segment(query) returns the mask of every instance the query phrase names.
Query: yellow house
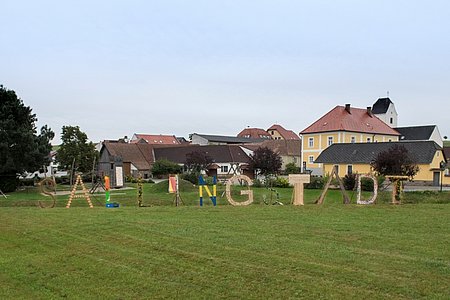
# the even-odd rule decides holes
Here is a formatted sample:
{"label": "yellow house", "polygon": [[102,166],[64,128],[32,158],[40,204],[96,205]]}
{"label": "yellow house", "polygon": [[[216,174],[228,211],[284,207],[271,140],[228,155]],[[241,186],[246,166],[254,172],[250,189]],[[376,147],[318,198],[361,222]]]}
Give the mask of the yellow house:
{"label": "yellow house", "polygon": [[277,140],[300,140],[299,136],[294,132],[292,130],[288,130],[286,129],[280,125],[276,124],[273,124],[268,130],[267,128],[267,132],[271,135],[272,139]]}
{"label": "yellow house", "polygon": [[323,164],[323,174],[330,174],[334,165],[338,165],[338,174],[342,177],[348,174],[355,173],[363,174],[372,172],[371,164],[380,152],[386,151],[394,145],[404,146],[407,150],[411,158],[416,162],[419,167],[419,173],[414,177],[414,181],[420,181],[431,182],[438,187],[443,181],[443,184],[450,184],[449,177],[444,177],[444,172],[441,168],[441,164],[445,159],[442,148],[433,141],[403,141],[405,142],[361,143],[334,144],[322,152],[315,162]]}
{"label": "yellow house", "polygon": [[372,113],[371,106],[366,109],[352,108],[349,103],[344,106],[337,106],[333,109],[300,133],[302,141],[302,151],[303,171],[309,170],[314,175],[323,175],[323,166],[321,162],[316,161],[320,154],[331,145],[338,143],[365,143],[394,142],[399,140],[400,134]]}

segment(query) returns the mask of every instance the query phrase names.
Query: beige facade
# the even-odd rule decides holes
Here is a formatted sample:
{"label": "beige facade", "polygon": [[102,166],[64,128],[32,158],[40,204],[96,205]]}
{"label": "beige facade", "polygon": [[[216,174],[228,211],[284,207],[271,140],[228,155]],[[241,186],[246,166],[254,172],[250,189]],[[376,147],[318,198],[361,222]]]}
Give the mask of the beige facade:
{"label": "beige facade", "polygon": [[276,130],[275,129],[271,129],[270,131],[269,129],[269,133],[272,137],[272,139],[277,140],[284,140],[283,136]]}

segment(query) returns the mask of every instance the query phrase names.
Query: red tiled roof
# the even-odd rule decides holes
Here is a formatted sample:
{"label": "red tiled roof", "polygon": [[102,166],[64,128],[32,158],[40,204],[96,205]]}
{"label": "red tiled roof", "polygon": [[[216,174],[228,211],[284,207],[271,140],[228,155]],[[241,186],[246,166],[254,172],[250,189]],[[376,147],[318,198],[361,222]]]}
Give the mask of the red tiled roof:
{"label": "red tiled roof", "polygon": [[321,132],[342,131],[357,132],[375,134],[382,134],[400,136],[399,132],[390,127],[376,116],[368,113],[367,109],[354,108],[350,107],[350,113],[342,106],[337,106],[317,121],[302,131],[300,134],[317,133]]}
{"label": "red tiled roof", "polygon": [[275,124],[271,126],[267,131],[271,130],[275,130],[286,140],[300,140],[299,136],[294,132],[292,130],[288,130],[281,126],[282,125]]}
{"label": "red tiled roof", "polygon": [[168,145],[180,144],[180,143],[175,136],[171,135],[156,135],[140,134],[136,134],[133,136],[137,138],[136,139],[132,139],[131,143],[138,143],[141,139],[145,140],[148,144],[157,145],[155,144]]}
{"label": "red tiled roof", "polygon": [[271,135],[266,131],[262,129],[258,128],[247,128],[243,130],[237,135],[237,137],[254,138],[264,138],[271,139]]}

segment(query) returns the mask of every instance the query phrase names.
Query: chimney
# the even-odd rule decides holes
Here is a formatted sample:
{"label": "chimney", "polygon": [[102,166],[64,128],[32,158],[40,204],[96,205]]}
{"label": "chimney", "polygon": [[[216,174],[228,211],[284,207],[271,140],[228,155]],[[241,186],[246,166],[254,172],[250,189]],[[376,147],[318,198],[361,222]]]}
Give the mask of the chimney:
{"label": "chimney", "polygon": [[345,109],[350,115],[351,113],[351,104],[345,104]]}
{"label": "chimney", "polygon": [[373,117],[372,107],[367,107],[367,114],[371,117]]}

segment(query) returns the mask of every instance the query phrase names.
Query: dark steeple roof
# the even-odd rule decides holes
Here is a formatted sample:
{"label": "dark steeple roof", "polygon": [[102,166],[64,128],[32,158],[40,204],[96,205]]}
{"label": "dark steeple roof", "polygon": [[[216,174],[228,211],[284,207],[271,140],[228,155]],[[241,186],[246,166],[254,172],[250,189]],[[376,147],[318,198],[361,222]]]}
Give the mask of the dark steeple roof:
{"label": "dark steeple roof", "polygon": [[436,125],[430,125],[426,126],[421,126],[405,127],[401,127],[395,128],[401,135],[400,140],[430,140],[431,136],[433,133],[436,127]]}
{"label": "dark steeple roof", "polygon": [[396,145],[405,146],[414,161],[419,164],[428,164],[432,162],[436,151],[442,148],[433,141],[415,141],[413,142],[394,142],[372,143],[358,143],[334,144],[323,151],[315,161],[315,163],[338,164],[369,164],[376,159],[378,153],[389,150],[392,146]]}
{"label": "dark steeple roof", "polygon": [[389,99],[391,98],[379,98],[375,103],[372,108],[372,112],[375,114],[385,114],[389,108],[389,106],[392,102],[393,105],[393,102]]}

